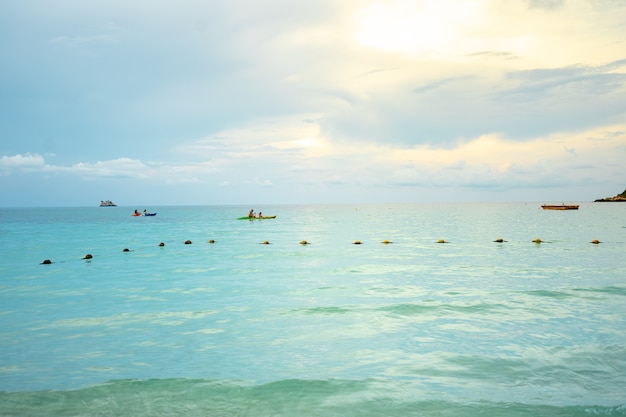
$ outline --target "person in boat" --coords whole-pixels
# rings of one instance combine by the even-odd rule
[[[255,210],[251,209],[248,215],[249,218],[254,218],[255,216],[254,211]]]
[[[144,208],[143,214],[146,215],[147,214],[147,210],[145,209]]]
[[[258,214],[258,218],[262,218],[263,217],[262,212],[259,212]]]
[[[136,216],[140,216],[141,214],[141,212],[140,214],[136,208],[134,211],[134,215]]]

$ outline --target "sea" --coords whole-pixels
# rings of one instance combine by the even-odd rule
[[[626,416],[626,203],[580,203],[580,210],[548,211],[533,203],[216,206],[0,208],[0,416],[399,416]],[[262,220],[238,220],[252,209],[277,218]],[[158,213],[151,217],[132,217],[134,209]]]

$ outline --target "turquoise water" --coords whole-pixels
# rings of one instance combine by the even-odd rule
[[[133,207],[0,209],[0,415],[13,416],[447,416],[565,416],[626,415],[626,203],[583,203],[578,211],[542,211],[539,203],[457,204],[254,207],[277,219],[258,221],[236,220],[252,207],[147,207],[158,216],[131,218]]]

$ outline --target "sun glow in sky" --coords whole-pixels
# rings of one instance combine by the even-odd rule
[[[0,3],[0,61],[0,206],[94,205],[107,198],[121,205],[330,203],[464,201],[586,201],[617,194],[626,187],[626,3],[607,0],[356,0],[296,3],[286,0],[153,2],[149,0],[96,2],[26,0]]]
[[[362,12],[357,14],[360,18],[360,27],[356,34],[357,40],[363,45],[384,50],[411,54],[428,53],[436,56],[445,55],[452,55],[462,51],[466,45],[468,33],[476,27],[481,24],[481,2],[462,2],[447,0],[412,1],[404,0],[402,1],[374,3],[365,8]]]

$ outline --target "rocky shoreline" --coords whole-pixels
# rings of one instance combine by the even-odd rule
[[[626,190],[624,190],[624,192],[613,197],[608,197],[594,200],[594,202],[626,202]]]

